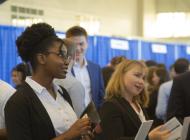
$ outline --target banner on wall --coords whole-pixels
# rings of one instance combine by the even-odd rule
[[[59,38],[64,39],[66,35],[64,33],[56,32],[56,34]]]
[[[190,54],[190,47],[189,45],[186,49],[186,52],[189,56]]]
[[[167,49],[166,45],[160,44],[152,44],[151,49],[152,47],[152,51],[153,53],[157,53],[166,54],[167,53]]]
[[[126,40],[125,40],[111,39],[111,43],[109,44],[111,44],[111,48],[114,49],[125,50],[129,50],[129,42]]]

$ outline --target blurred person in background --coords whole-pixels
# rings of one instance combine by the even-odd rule
[[[148,60],[146,61],[145,62],[146,66],[148,67],[157,66],[157,62],[153,60]]]
[[[23,82],[24,84],[24,82],[26,78],[26,76],[30,76],[31,74],[29,68],[29,66],[28,65],[24,63],[19,63],[21,64],[18,64],[13,68],[11,73],[11,77],[16,89],[18,89]]]
[[[102,72],[104,81],[104,84],[105,88],[106,88],[110,78],[111,78],[111,76],[115,69],[118,64],[124,60],[126,60],[126,57],[124,56],[116,56],[112,58],[109,65],[105,67],[102,68]]]
[[[7,100],[9,99],[16,90],[10,85],[4,81],[0,80],[0,140],[7,140],[7,133],[5,127],[5,123],[4,110]]]
[[[149,101],[147,109],[147,112],[150,119],[154,120],[153,125],[153,127],[155,127],[161,124],[163,124],[163,121],[157,118],[156,115],[156,108],[158,96],[158,92],[160,85],[168,80],[168,75],[167,70],[163,67],[150,67],[148,71],[147,79],[148,83],[148,89]]]
[[[190,88],[189,84],[190,80],[189,63],[189,62],[187,59],[181,58],[179,59],[178,59],[174,65],[174,70],[175,68],[176,73],[182,73],[174,78],[170,94],[168,102],[167,112],[166,119],[167,120],[171,119],[172,117],[176,117],[182,124],[183,122],[184,117],[186,117],[190,116],[190,107],[189,109],[190,103]]]
[[[164,83],[160,86],[158,96],[158,100],[156,110],[156,114],[157,118],[162,119],[164,121],[166,121],[166,112],[168,104],[168,101],[170,94],[173,82],[173,78],[180,75],[181,74],[187,72],[189,69],[189,61],[187,59],[183,58],[179,58],[179,60],[178,58],[172,66],[172,67],[171,71],[173,68],[172,74],[172,78],[173,76],[172,80],[169,81]]]

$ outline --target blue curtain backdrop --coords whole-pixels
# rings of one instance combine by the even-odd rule
[[[112,58],[112,57],[116,56],[123,55],[130,59],[154,60],[159,63],[164,63],[167,67],[167,68],[172,64],[173,64],[176,58],[182,57],[186,58],[190,61],[190,55],[186,53],[186,50],[187,46],[185,45],[165,44],[167,49],[167,54],[165,54],[153,53],[151,47],[154,42],[143,41],[139,40],[132,40],[121,38],[117,38],[102,36],[90,36],[88,39],[88,43],[89,45],[86,56],[87,58],[95,63],[99,64],[102,68],[103,67],[109,63]],[[11,71],[13,67],[17,64],[21,62],[21,60],[17,53],[15,42],[16,38],[20,35],[24,28],[15,27],[9,26],[4,26],[0,25],[0,79],[1,79],[8,82],[8,83],[12,84],[11,79]],[[128,41],[129,49],[130,50],[125,50],[115,49],[111,48],[111,40],[113,39],[121,40],[126,41]],[[56,32],[62,37],[60,38],[64,37],[64,33],[60,32]],[[175,50],[175,46],[176,48],[176,53]]]
[[[175,45],[171,44],[163,44],[166,45],[167,52],[166,54],[156,53],[152,52],[152,44],[156,44],[152,42],[150,42],[142,41],[142,57],[145,61],[148,60],[153,60],[159,63],[161,63],[165,64],[167,68],[173,64],[175,60]]]
[[[98,64],[102,67],[108,64],[113,57],[116,56],[125,56],[129,59],[138,59],[138,40],[130,40],[119,38],[114,38],[99,36],[90,36],[88,42],[89,40],[89,48],[88,48],[86,56],[87,58],[88,59]],[[129,50],[125,50],[115,49],[111,48],[111,39],[115,39],[119,40],[128,41],[129,45]]]
[[[21,61],[19,57],[18,56],[16,48],[15,41],[18,35],[22,34],[21,33],[24,29],[22,28],[6,26],[0,26],[0,60],[0,78],[3,80],[9,82],[7,83],[11,83],[11,71],[13,67]]]
[[[187,50],[186,52],[187,46],[185,45],[177,45],[177,58],[181,58],[182,57],[188,59],[190,62],[190,54],[187,54]]]

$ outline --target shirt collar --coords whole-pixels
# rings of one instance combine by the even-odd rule
[[[84,62],[84,65],[81,67],[85,67],[89,64],[88,63],[85,57],[83,58]],[[80,64],[75,61],[74,63],[74,67],[80,67]]]
[[[35,81],[30,77],[32,76],[27,76],[25,82],[26,80],[26,84],[27,82],[37,94],[41,94],[44,90],[48,90],[46,88]],[[56,92],[60,90],[61,92],[61,87],[60,87],[54,83],[54,80],[53,83],[53,87]]]

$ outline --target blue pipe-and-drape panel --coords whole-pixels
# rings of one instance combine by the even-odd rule
[[[0,26],[0,79],[1,79],[9,83],[11,83],[11,71],[13,67],[21,61],[18,55],[16,46],[15,41],[16,39],[21,33],[24,29],[22,28],[6,26]]]
[[[190,62],[190,46],[184,45],[177,45],[177,58],[185,58],[189,60]]]
[[[95,63],[100,65],[101,67],[106,65],[108,62],[108,58],[110,51],[109,53],[110,42],[110,38],[108,37],[103,37],[95,36],[93,37],[89,37],[89,44],[87,52],[87,59],[88,59],[94,62]]]
[[[102,67],[107,65],[114,56],[125,56],[129,59],[138,59],[138,41],[136,40],[129,40],[118,38],[114,38],[98,36],[93,36],[95,37],[89,37],[88,44],[89,42],[89,48],[88,48],[86,56],[87,58],[88,59],[98,64]],[[127,41],[129,49],[128,50],[122,49],[118,49],[112,48],[111,39],[122,41]]]
[[[141,46],[142,44],[141,54],[142,52],[141,56],[142,54],[142,59],[146,61],[147,60],[153,60],[157,62],[157,63],[161,63],[166,65],[165,66],[167,67],[168,70],[169,68],[173,63],[175,60],[175,45],[171,44],[167,44],[159,43],[150,42],[142,41]],[[167,46],[166,47],[166,53],[157,53],[153,52],[152,47],[153,44],[158,44]]]

